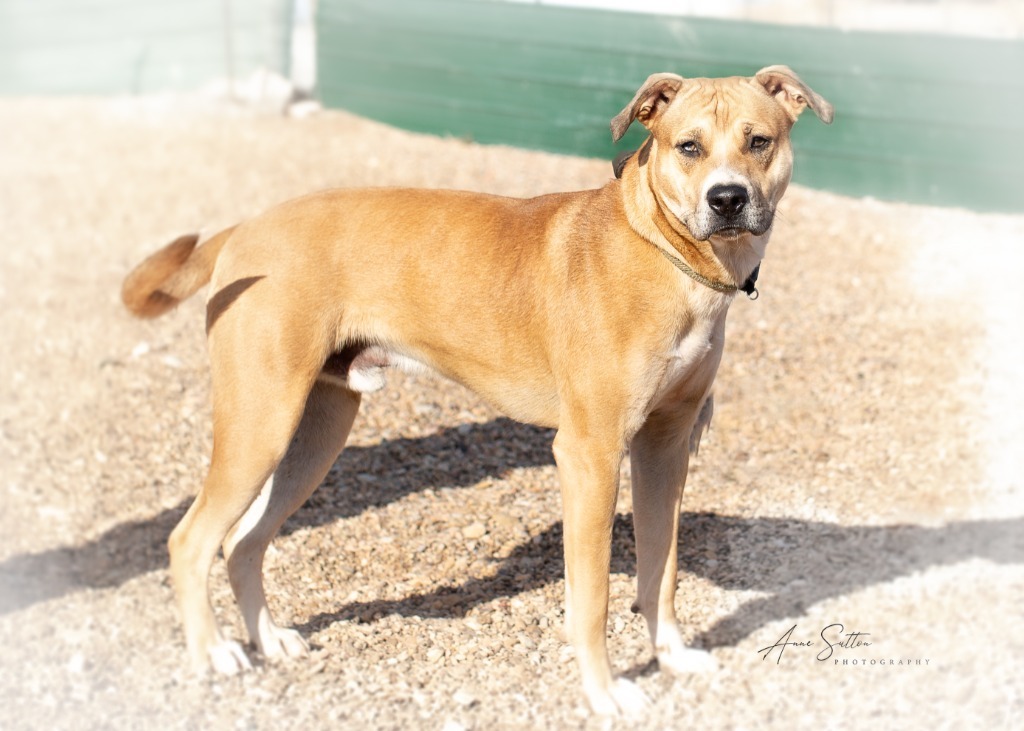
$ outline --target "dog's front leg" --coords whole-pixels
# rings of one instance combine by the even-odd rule
[[[560,429],[555,439],[553,449],[558,469],[564,512],[564,546],[566,573],[566,634],[575,649],[585,694],[594,712],[610,715],[637,713],[647,705],[647,698],[633,683],[625,679],[613,677],[607,650],[606,628],[608,609],[611,542],[618,486],[618,474],[622,453],[617,442],[575,436],[565,429]]]
[[[677,540],[681,500],[688,467],[688,445],[695,414],[685,409],[671,414],[653,413],[632,441],[630,454],[635,528],[638,568],[638,594],[634,609],[645,617],[652,642],[661,668],[676,673],[712,670],[717,664],[708,652],[686,648],[680,631],[674,605],[677,580]]]

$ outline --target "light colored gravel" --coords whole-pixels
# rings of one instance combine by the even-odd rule
[[[6,343],[0,363],[0,638],[0,728],[436,729],[603,728],[613,724],[585,713],[572,654],[562,643],[561,512],[548,432],[504,420],[459,386],[396,374],[384,391],[366,399],[349,447],[312,500],[291,519],[267,558],[271,603],[281,619],[298,626],[315,650],[308,661],[262,666],[239,678],[196,680],[187,673],[166,570],[165,538],[193,495],[207,462],[211,426],[200,297],[154,323],[131,320],[118,304],[119,280],[142,256],[181,232],[231,223],[290,196],[329,186],[402,185],[466,188],[520,196],[601,185],[611,172],[608,163],[411,135],[334,111],[300,121],[263,116],[185,96],[133,100],[0,100],[0,326]],[[1024,711],[1024,530],[1020,364],[1024,220],[856,200],[793,188],[762,271],[760,301],[734,304],[712,431],[703,444],[686,493],[678,609],[690,639],[712,649],[722,668],[716,674],[673,680],[656,671],[641,622],[629,612],[635,572],[628,488],[623,490],[615,533],[610,627],[612,660],[656,700],[648,716],[622,728],[1012,728]],[[837,663],[815,661],[823,626],[870,633],[871,646],[835,650]],[[240,636],[222,564],[211,577],[217,610]],[[764,662],[758,653],[797,624],[792,640],[817,640],[815,649],[791,647]]]

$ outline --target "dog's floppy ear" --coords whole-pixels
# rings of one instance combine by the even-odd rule
[[[638,119],[649,129],[658,115],[671,103],[682,84],[683,78],[673,73],[658,73],[650,76],[637,92],[632,101],[617,115],[612,120],[610,126],[614,141],[620,140],[634,119]]]
[[[775,65],[761,69],[754,77],[757,82],[786,109],[794,121],[805,107],[809,107],[824,123],[831,124],[834,117],[834,107],[809,87],[789,68],[783,65]]]

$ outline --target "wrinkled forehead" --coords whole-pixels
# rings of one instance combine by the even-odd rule
[[[708,132],[722,132],[748,126],[779,133],[789,129],[791,121],[781,106],[759,85],[747,78],[734,77],[719,79],[686,79],[663,117],[664,124],[672,132],[689,128],[702,129]]]

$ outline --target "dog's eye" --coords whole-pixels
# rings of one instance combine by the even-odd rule
[[[686,141],[677,145],[677,149],[683,154],[690,157],[693,157],[698,155],[700,151],[699,145],[693,141]]]
[[[771,140],[769,138],[762,136],[755,136],[751,138],[749,145],[752,151],[763,151],[771,144]]]

